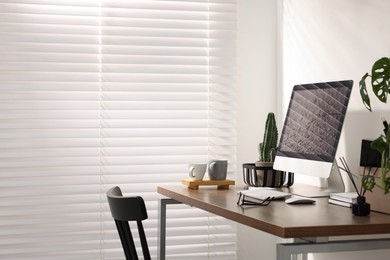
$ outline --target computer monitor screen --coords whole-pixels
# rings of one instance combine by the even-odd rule
[[[328,178],[330,174],[335,157],[338,144],[353,84],[352,80],[342,81],[315,83],[311,84],[295,85],[292,92],[274,164],[274,169],[279,170],[317,177]]]

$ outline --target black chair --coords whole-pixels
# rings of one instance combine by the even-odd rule
[[[107,197],[111,212],[113,218],[114,218],[119,235],[125,255],[127,260],[138,260],[138,256],[129,224],[129,221],[136,221],[142,248],[143,254],[145,260],[149,260],[151,259],[149,250],[143,226],[141,221],[148,218],[147,212],[143,198],[138,196],[126,197],[122,196],[122,193],[120,188],[116,186],[108,190]]]

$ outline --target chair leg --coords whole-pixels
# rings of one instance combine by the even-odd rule
[[[142,248],[144,257],[145,260],[151,260],[149,249],[146,238],[142,222],[141,221],[137,221],[137,225],[140,238]]]
[[[126,259],[127,260],[138,260],[136,249],[134,242],[128,222],[115,220],[115,221],[120,238],[125,255]]]

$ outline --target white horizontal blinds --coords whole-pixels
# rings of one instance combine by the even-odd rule
[[[156,259],[157,203],[156,185],[166,183],[177,183],[187,175],[186,163],[206,161],[211,158],[228,158],[230,166],[235,164],[234,153],[234,46],[235,2],[230,1],[98,1],[20,0],[0,2],[0,227],[0,259],[123,259],[123,253],[105,198],[106,189],[119,184],[125,193],[142,195],[146,201],[150,218],[145,225],[152,254]],[[236,259],[234,227],[228,221],[182,205],[169,205],[167,259]]]
[[[201,1],[104,1],[102,5],[101,49],[102,53],[102,156],[103,190],[113,185],[120,185],[127,194],[140,194],[146,199],[149,213],[149,220],[146,225],[152,256],[156,255],[156,245],[157,201],[156,186],[162,184],[177,184],[187,176],[187,164],[193,162],[205,162],[214,156],[228,158],[234,163],[234,125],[232,107],[234,100],[234,42],[229,44],[223,41],[234,41],[235,20],[234,3],[223,4],[217,2]],[[167,246],[167,259],[236,259],[234,227],[226,220],[217,218],[197,209],[181,205],[169,205],[168,213]],[[104,255],[121,255],[121,248],[113,249],[119,242],[112,232],[112,222],[106,207],[106,223]],[[224,21],[229,23],[230,28],[222,26]]]
[[[99,211],[100,207],[99,180],[99,125],[99,56],[98,12],[95,1],[44,1],[1,1],[0,6],[0,200],[0,259],[99,259],[100,229]]]

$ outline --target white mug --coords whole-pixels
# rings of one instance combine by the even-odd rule
[[[198,181],[203,179],[207,168],[207,164],[205,163],[193,163],[188,165],[189,176],[191,180],[198,180]]]

